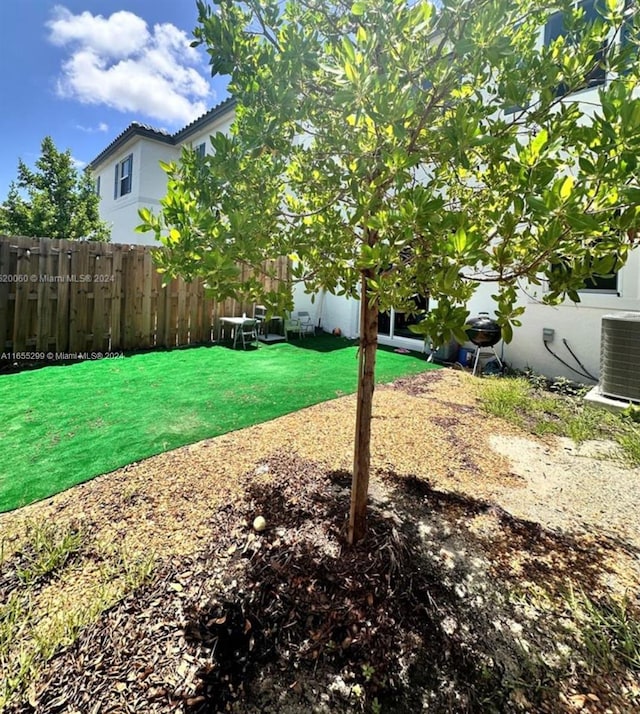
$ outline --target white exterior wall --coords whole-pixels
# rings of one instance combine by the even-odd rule
[[[311,294],[305,293],[303,285],[294,285],[294,311],[308,311],[314,324],[326,332],[332,332],[335,328],[339,328],[343,336],[355,340],[359,335],[359,301],[338,296],[325,292],[317,293],[313,302]]]
[[[359,301],[329,294],[326,294],[322,311],[322,321],[323,329],[331,333],[335,328],[339,328],[343,336],[352,339],[359,337]]]
[[[508,345],[498,344],[497,351],[502,352],[508,364],[517,369],[530,368],[549,377],[563,376],[575,381],[587,383],[592,381],[578,374],[563,364],[546,350],[542,337],[543,327],[555,330],[553,340],[548,343],[549,348],[575,369],[583,371],[572,356],[563,341],[567,341],[568,345],[589,373],[599,378],[601,320],[603,315],[619,312],[640,311],[640,250],[636,249],[630,255],[627,264],[620,272],[618,278],[619,295],[580,292],[581,302],[576,304],[568,300],[557,306],[544,305],[522,290],[519,303],[526,308],[521,320],[523,326],[514,328],[513,342]],[[490,296],[495,287],[489,284],[481,286],[468,306],[473,317],[483,310],[493,316],[493,302]],[[539,286],[530,289],[542,290]]]
[[[181,142],[180,146],[186,146],[194,148],[200,144],[205,143],[205,151],[208,155],[212,153],[210,140],[210,136],[219,132],[228,134],[235,117],[234,111],[229,113],[219,118],[210,124],[205,128],[188,136],[185,140]]]
[[[135,227],[141,223],[138,212],[140,208],[147,208],[157,213],[160,208],[160,199],[166,195],[167,189],[167,177],[160,165],[161,160],[166,163],[179,160],[179,150],[172,146],[147,140],[140,140],[141,165],[139,189],[134,213],[127,216],[129,222],[124,233],[125,238],[128,234],[129,240],[122,240],[118,238],[118,242],[134,242],[139,244],[158,245],[152,232],[138,233],[134,231]]]
[[[136,233],[135,228],[140,222],[138,210],[143,207],[154,209],[159,208],[159,199],[166,194],[166,177],[159,164],[160,159],[167,162],[174,160],[178,155],[175,147],[140,137],[134,137],[94,172],[94,178],[100,177],[100,215],[111,227],[111,241],[115,243],[154,244],[155,241],[151,233]],[[131,193],[115,198],[114,191],[115,167],[130,154],[133,156],[132,175]]]

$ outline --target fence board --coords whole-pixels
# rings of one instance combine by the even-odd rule
[[[9,339],[9,321],[10,305],[9,300],[11,283],[9,281],[12,274],[10,271],[10,247],[8,239],[0,242],[0,354],[7,350]]]
[[[167,321],[166,316],[167,294],[167,289],[162,287],[162,276],[158,273],[154,271],[154,291],[155,301],[156,323],[156,345],[166,347]]]
[[[187,292],[187,285],[181,277],[178,282],[177,309],[177,344],[179,345],[188,343],[188,314],[186,309],[188,305]]]
[[[87,347],[87,329],[89,305],[88,286],[85,277],[89,271],[88,248],[86,243],[79,243],[72,248],[72,269],[70,287],[70,329],[69,352],[75,354],[84,352]]]
[[[142,263],[139,260],[137,268],[142,269],[142,276],[137,276],[138,283],[142,285],[141,306],[141,342],[143,347],[152,347],[154,344],[154,337],[152,329],[152,315],[151,311],[152,289],[152,276],[153,272],[152,257],[149,251],[143,251],[140,256]]]
[[[25,352],[27,345],[27,337],[31,323],[31,313],[29,295],[31,288],[30,276],[32,272],[30,256],[31,252],[31,241],[26,241],[23,245],[18,248],[16,254],[17,258],[15,272],[16,279],[15,286],[15,300],[14,307],[16,315],[21,317],[14,319],[12,339],[12,352],[16,353]]]
[[[122,347],[121,317],[122,309],[122,251],[114,251],[112,261],[113,279],[112,286],[110,319],[110,338],[109,349],[112,351],[119,351]]]
[[[142,275],[144,259],[144,248],[140,246],[135,248],[133,252],[134,258],[132,267],[134,268],[131,277],[133,284],[133,292],[135,292],[135,302],[133,322],[134,322],[134,340],[133,345],[147,346],[144,341],[143,318],[143,295],[144,289],[143,280],[139,279]],[[135,349],[133,346],[129,349]]]
[[[49,341],[50,319],[50,314],[49,285],[48,281],[51,268],[51,252],[52,248],[47,242],[43,242],[40,247],[39,254],[37,280],[36,284],[37,296],[37,321],[36,342],[35,347],[37,351],[47,351]]]
[[[70,309],[70,280],[72,257],[71,247],[67,241],[61,241],[59,257],[58,257],[56,290],[57,296],[56,304],[55,349],[56,352],[62,352],[69,351]]]
[[[170,348],[176,346],[177,342],[178,308],[178,292],[180,284],[180,280],[173,280],[167,287],[167,341],[166,346]]]
[[[108,316],[107,312],[108,294],[110,282],[108,278],[113,276],[108,271],[109,263],[105,258],[104,244],[98,243],[91,246],[92,252],[95,257],[93,261],[92,283],[93,291],[93,319],[91,327],[91,349],[96,352],[102,352],[107,349],[108,337],[105,327]]]
[[[121,315],[121,320],[123,340],[122,343],[125,350],[133,349],[135,342],[136,328],[135,321],[137,296],[136,292],[135,275],[135,265],[137,256],[133,247],[131,250],[123,253],[122,276],[122,297],[124,305]]]

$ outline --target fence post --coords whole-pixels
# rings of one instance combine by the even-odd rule
[[[5,352],[7,348],[9,325],[9,291],[10,285],[9,281],[10,269],[10,243],[9,238],[3,236],[0,240],[0,353]]]

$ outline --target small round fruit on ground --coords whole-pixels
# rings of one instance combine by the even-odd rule
[[[258,532],[259,532],[263,531],[266,527],[266,521],[264,517],[262,516],[258,516],[254,519],[253,524],[253,529]]]

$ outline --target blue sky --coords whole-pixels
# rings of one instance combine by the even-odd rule
[[[50,134],[59,150],[69,149],[80,167],[89,162],[135,119],[173,132],[227,97],[225,81],[211,78],[205,51],[188,48],[197,19],[196,0],[0,0],[0,96],[3,102],[0,117],[0,203],[6,198],[9,184],[16,176],[19,157],[31,166],[38,156],[42,139]]]

